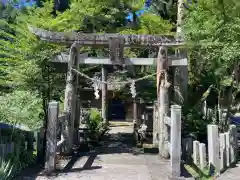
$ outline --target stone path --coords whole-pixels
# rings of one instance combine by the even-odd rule
[[[240,180],[240,161],[237,165],[236,163],[236,167],[231,168],[227,170],[222,174],[221,175],[217,180]]]
[[[68,180],[79,180],[77,179],[86,180],[163,180],[168,179],[169,171],[168,172],[169,165],[169,161],[160,159],[158,155],[143,154],[139,149],[133,146],[132,126],[117,126],[112,128],[105,140],[102,142],[100,147],[96,148],[92,151],[84,155],[76,156],[76,160],[72,162],[69,169],[58,173],[57,176],[47,177],[39,175],[34,178],[29,178],[29,180]]]

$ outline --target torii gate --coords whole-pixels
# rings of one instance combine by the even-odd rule
[[[170,85],[167,80],[168,66],[187,66],[187,57],[178,57],[175,55],[168,55],[167,50],[168,47],[176,47],[183,46],[185,43],[181,40],[176,40],[173,36],[151,35],[131,35],[109,34],[88,34],[73,32],[68,33],[62,32],[53,32],[29,26],[30,31],[42,40],[49,42],[59,43],[71,45],[69,55],[63,54],[57,56],[51,61],[54,63],[59,63],[68,64],[67,79],[66,83],[65,98],[64,110],[71,113],[68,132],[69,136],[69,148],[72,147],[74,132],[78,132],[79,122],[79,111],[75,111],[79,106],[80,97],[76,98],[79,93],[78,84],[79,84],[78,77],[73,70],[78,68],[80,64],[102,64],[102,81],[106,81],[107,77],[107,73],[104,65],[150,65],[157,66],[157,99],[159,119],[158,127],[155,128],[154,137],[160,134],[160,143],[163,147],[167,137],[167,129],[164,125],[164,116],[168,114],[169,105],[168,98],[168,89]],[[124,57],[124,47],[142,48],[144,47],[159,48],[158,55],[156,58],[138,58]],[[90,57],[86,54],[80,54],[79,50],[81,46],[109,47],[110,53],[109,57],[100,58]],[[102,87],[102,116],[105,122],[107,122],[106,113],[107,109],[106,108],[107,85],[105,83]],[[139,126],[139,122],[137,118],[136,104],[134,104],[135,110],[133,118]],[[167,152],[161,152],[162,156],[166,157]],[[161,147],[162,151],[167,148]]]

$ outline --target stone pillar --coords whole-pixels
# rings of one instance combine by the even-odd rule
[[[46,136],[47,143],[46,154],[46,165],[45,165],[47,173],[52,173],[56,168],[56,160],[57,142],[57,129],[58,121],[59,107],[59,103],[55,101],[53,101],[49,103],[48,110],[48,124]]]
[[[187,157],[186,158],[188,163],[192,162],[193,147],[193,138],[192,137],[188,137],[187,140],[187,146],[186,150],[187,154],[186,152]]]
[[[157,90],[159,114],[159,123],[160,121],[159,130],[159,148],[160,156],[163,158],[169,158],[168,139],[168,128],[164,121],[165,117],[169,114],[169,108],[168,93],[168,89],[169,85],[167,77],[168,64],[167,53],[167,49],[164,47],[160,47],[159,49],[157,61]]]
[[[79,144],[79,132],[80,116],[81,99],[80,94],[80,82],[81,76],[75,73],[75,77],[76,79],[74,85],[76,95],[75,93],[76,100],[72,103],[75,103],[74,107],[75,107],[74,127],[73,138],[73,143],[75,144]],[[76,47],[76,55],[74,61],[73,67],[77,69],[79,69],[80,62],[80,56],[79,47]]]
[[[77,92],[76,112],[74,125],[74,138],[73,140],[74,144],[79,144],[79,133],[80,117],[80,111],[81,105],[80,94],[81,93]],[[78,90],[79,92],[79,89]]]
[[[107,98],[107,84],[103,83],[102,84],[102,92],[101,90],[102,94],[102,115],[103,121],[107,124],[108,124],[107,113],[107,103],[108,105]],[[106,67],[102,66],[102,81],[106,82],[107,80],[107,71]]]
[[[199,161],[200,165],[200,167],[203,171],[206,166],[207,165],[206,160],[206,145],[204,143],[200,143],[199,146],[199,157],[200,163]]]
[[[225,132],[227,133],[223,133],[225,134],[226,142],[226,167],[229,167],[231,163],[230,162],[230,139],[229,132]]]
[[[225,170],[226,166],[226,138],[224,133],[220,133],[219,137],[220,141],[220,169],[221,171]]]
[[[76,91],[77,86],[76,79],[76,72],[75,74],[72,70],[72,68],[76,68],[78,63],[77,62],[77,56],[78,51],[77,48],[78,48],[76,44],[74,43],[71,47],[70,49],[68,65],[68,69],[67,76],[65,92],[64,111],[70,114],[70,119],[68,123],[66,123],[67,125],[66,130],[67,138],[66,143],[67,141],[67,146],[66,148],[68,153],[71,153],[72,149],[73,142],[74,124],[76,114],[76,106],[77,102]]]
[[[64,116],[64,120],[62,122],[62,137],[64,138],[64,142],[62,147],[61,145],[60,151],[62,154],[66,153],[70,153],[71,148],[68,141],[69,139],[69,130],[68,132],[70,125],[69,126],[70,120],[70,113],[68,112],[63,112]]]
[[[193,161],[196,166],[200,165],[199,162],[200,158],[199,160],[199,143],[200,145],[199,141],[193,141]]]
[[[238,147],[237,132],[237,127],[234,125],[230,125],[229,131],[230,137],[230,156],[231,164],[236,163],[237,161],[237,155]]]
[[[208,148],[209,160],[209,164],[210,168],[214,169],[215,174],[218,175],[220,174],[220,167],[219,150],[219,143],[218,126],[216,125],[209,125],[207,126],[208,136]]]
[[[170,150],[170,164],[171,176],[174,177],[180,177],[181,170],[180,165],[181,167],[181,107],[177,105],[172,105],[171,108],[171,136],[170,145],[171,143]]]
[[[44,133],[45,129],[44,128],[40,128],[39,131],[38,133],[37,131],[37,143],[36,141],[37,147],[37,162],[42,165],[44,165],[45,161],[43,160],[45,159],[44,156],[45,154],[43,146],[44,144],[44,135],[45,131]]]

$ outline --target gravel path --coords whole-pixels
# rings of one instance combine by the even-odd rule
[[[163,180],[167,179],[169,174],[168,170],[169,166],[169,162],[165,160],[160,159],[158,155],[143,154],[140,149],[133,146],[132,126],[117,126],[112,128],[105,140],[100,144],[102,145],[89,152],[84,154],[76,154],[72,161],[68,162],[67,169],[65,166],[65,170],[61,171],[55,176],[47,177],[43,175],[39,175],[34,177],[26,177],[20,179],[37,180],[80,180],[78,179],[85,180]]]

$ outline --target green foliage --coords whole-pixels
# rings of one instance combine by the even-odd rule
[[[14,142],[14,146],[15,148],[13,152],[7,155],[7,157],[1,159],[0,164],[0,179],[3,180],[9,180],[13,179],[14,176],[22,170],[31,165],[35,162],[35,158],[36,158],[32,151],[26,151],[25,138],[24,139],[25,133],[25,132],[14,129],[11,130],[12,138],[10,138],[10,142]],[[1,134],[2,136],[2,132],[1,130]]]
[[[54,94],[58,96],[61,96],[59,92],[53,92],[53,90],[62,86],[62,83],[55,83],[64,77],[47,70],[49,66],[48,61],[61,51],[65,52],[69,49],[62,45],[47,43],[39,40],[29,32],[28,25],[54,31],[63,31],[67,32],[72,31],[105,33],[103,32],[112,33],[116,32],[123,33],[133,33],[137,34],[141,33],[146,34],[168,34],[173,26],[166,20],[164,20],[153,14],[147,13],[140,17],[138,26],[133,28],[126,25],[125,20],[127,9],[138,9],[143,5],[143,1],[115,1],[109,0],[79,1],[75,0],[71,1],[70,8],[62,13],[58,13],[56,16],[52,16],[53,4],[51,0],[44,3],[42,8],[29,8],[21,12],[19,12],[14,23],[9,23],[6,21],[1,21],[0,24],[5,26],[10,30],[14,32],[14,35],[5,30],[1,30],[0,34],[3,34],[6,39],[0,40],[0,54],[4,55],[0,60],[6,64],[4,68],[5,75],[4,73],[5,83],[7,76],[7,81],[13,88],[18,87],[18,88],[36,91],[40,94],[45,102],[42,104],[47,104],[48,99],[53,99]],[[140,55],[142,51],[134,51],[130,48],[126,54],[135,57]],[[94,51],[98,55],[103,54],[106,50],[95,51],[94,49],[90,48],[82,48],[82,50]]]
[[[104,123],[100,113],[97,109],[93,108],[89,111],[89,114],[86,120],[86,124],[89,131],[89,136],[90,140],[98,141],[100,137],[101,138],[103,136],[107,129],[107,127]]]
[[[210,180],[214,178],[208,175],[209,174],[209,170],[210,169],[206,168],[203,170],[200,169],[200,168],[193,164],[192,166],[190,165],[184,165],[184,166],[187,171],[194,179],[203,180]]]
[[[199,2],[198,6],[197,6],[187,13],[185,18],[184,31],[185,37],[188,42],[188,47],[190,50],[190,68],[192,69],[191,73],[192,83],[199,83],[200,79],[207,81],[211,84],[218,85],[225,80],[227,76],[230,76],[236,63],[240,56],[239,50],[240,44],[240,38],[239,33],[240,27],[238,22],[240,21],[239,10],[240,9],[239,4],[236,0],[224,1],[216,1],[212,0],[208,1],[204,0]],[[197,69],[194,67],[198,67]]]
[[[5,32],[12,34],[11,28],[10,30],[8,27],[8,23],[13,23],[15,19],[17,13],[15,9],[12,8],[12,6],[4,6],[1,2],[0,4],[0,45],[2,44],[2,40],[5,39],[6,41],[6,37],[4,36]],[[0,89],[0,95],[2,91],[7,91],[9,87],[9,86],[6,81],[8,80],[6,76],[7,74],[6,68],[10,65],[10,62],[6,61],[7,60],[2,60],[3,57],[5,57],[5,53],[0,53]],[[1,47],[0,49],[1,51]]]
[[[48,62],[57,54],[61,52],[68,52],[69,48],[68,46],[44,42],[39,40],[32,34],[28,31],[28,25],[54,31],[62,31],[66,32],[75,31],[89,33],[95,32],[98,33],[112,33],[159,34],[169,34],[172,28],[172,24],[168,20],[164,20],[156,15],[148,13],[144,14],[139,20],[137,26],[133,27],[126,26],[125,18],[128,10],[136,10],[142,8],[143,0],[136,1],[132,0],[115,1],[111,0],[72,0],[70,8],[62,13],[52,14],[54,8],[52,0],[47,0],[41,8],[27,8],[18,12],[8,6],[3,12],[0,6],[0,16],[4,18],[0,20],[0,84],[7,85],[12,92],[7,94],[1,88],[0,111],[0,120],[12,124],[23,124],[32,129],[39,128],[42,124],[42,117],[40,116],[43,110],[46,110],[47,104],[51,99],[61,100],[63,95],[63,90],[65,82],[64,74],[57,74]],[[97,110],[91,109],[87,125],[92,135],[91,139],[98,140],[101,135],[106,131],[107,127],[103,124],[101,116]],[[25,160],[29,161],[32,157],[18,149],[11,158],[11,165],[14,165],[14,169],[20,169],[26,166]],[[143,54],[147,49],[140,51],[129,48],[126,54],[135,57]],[[83,48],[80,50],[92,52],[96,55],[104,54],[106,50],[102,50],[97,51],[92,48]],[[153,69],[146,71],[140,71],[136,68],[137,76],[143,76],[155,70]],[[85,69],[81,69],[87,73],[91,73]]]
[[[24,125],[32,129],[36,129],[42,126],[42,119],[40,116],[41,112],[42,114],[41,105],[41,100],[36,93],[24,91],[18,91],[16,90],[11,93],[4,96],[0,97],[0,118],[2,122],[4,122],[15,125],[18,124]]]
[[[188,113],[196,112],[191,107],[197,109],[202,102],[202,99],[205,99],[211,104],[217,105],[221,98],[228,101],[229,106],[231,105],[231,101],[224,92],[226,87],[230,86],[233,80],[231,76],[236,65],[239,60],[240,56],[239,50],[240,46],[240,38],[239,34],[240,28],[239,24],[240,18],[239,9],[240,11],[240,5],[238,0],[224,0],[220,1],[210,0],[203,0],[198,2],[198,6],[192,6],[189,11],[186,12],[183,28],[188,50],[189,60],[189,81],[190,79],[189,88],[190,91],[189,96],[189,103],[187,108],[193,111]],[[233,95],[238,88],[236,83],[236,81],[233,84]],[[199,122],[195,127],[201,127],[200,125],[203,121],[200,116]],[[192,124],[191,121],[198,122],[193,119],[186,121],[187,124]],[[204,120],[204,127],[209,122]],[[215,90],[215,98],[210,98],[214,93]],[[220,107],[224,106],[220,102]],[[210,92],[208,88],[212,89]],[[210,107],[214,109],[217,107]]]

